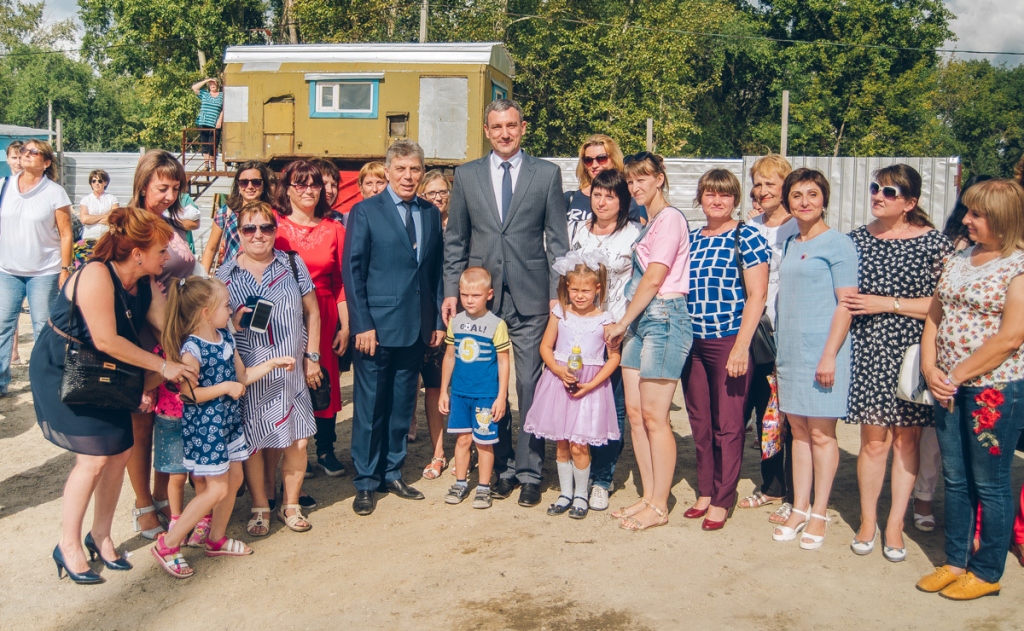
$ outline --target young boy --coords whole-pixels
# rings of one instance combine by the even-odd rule
[[[447,348],[443,361],[439,409],[444,414],[448,414],[448,433],[459,434],[455,449],[455,470],[457,481],[447,492],[445,503],[460,504],[469,494],[467,481],[471,443],[476,442],[478,453],[478,482],[472,508],[485,509],[491,507],[490,480],[494,463],[493,445],[498,442],[497,423],[505,415],[510,369],[509,349],[511,345],[506,324],[487,309],[487,302],[493,298],[490,274],[482,267],[470,267],[462,273],[459,284],[460,300],[464,310],[450,320],[446,337]]]

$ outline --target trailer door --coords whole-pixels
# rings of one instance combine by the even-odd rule
[[[294,99],[291,95],[284,97],[275,97],[264,104],[263,120],[264,134],[264,158],[268,160],[276,156],[292,155],[294,151]]]
[[[464,160],[467,154],[468,120],[468,77],[420,77],[419,129],[419,142],[424,150],[426,159],[445,159]]]

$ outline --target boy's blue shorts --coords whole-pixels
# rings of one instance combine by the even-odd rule
[[[494,419],[490,410],[496,398],[468,398],[453,394],[450,398],[450,411],[448,419],[448,433],[467,433],[472,432],[474,441],[478,444],[496,444],[498,440],[497,422],[501,419]]]

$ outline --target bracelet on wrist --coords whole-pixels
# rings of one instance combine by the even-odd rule
[[[165,360],[164,358],[163,363],[160,372],[161,377],[164,377],[167,364],[166,358]]]

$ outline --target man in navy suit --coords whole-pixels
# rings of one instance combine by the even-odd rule
[[[352,331],[355,337],[353,361],[354,378],[352,443],[351,452],[356,474],[353,510],[360,515],[370,515],[376,506],[376,492],[390,492],[404,499],[424,499],[423,494],[403,482],[401,469],[406,456],[406,440],[416,401],[419,374],[427,345],[437,347],[444,339],[444,326],[441,319],[443,239],[439,209],[415,195],[424,174],[424,152],[416,142],[401,140],[389,147],[385,163],[390,183],[383,192],[354,206],[348,218],[342,270]]]

